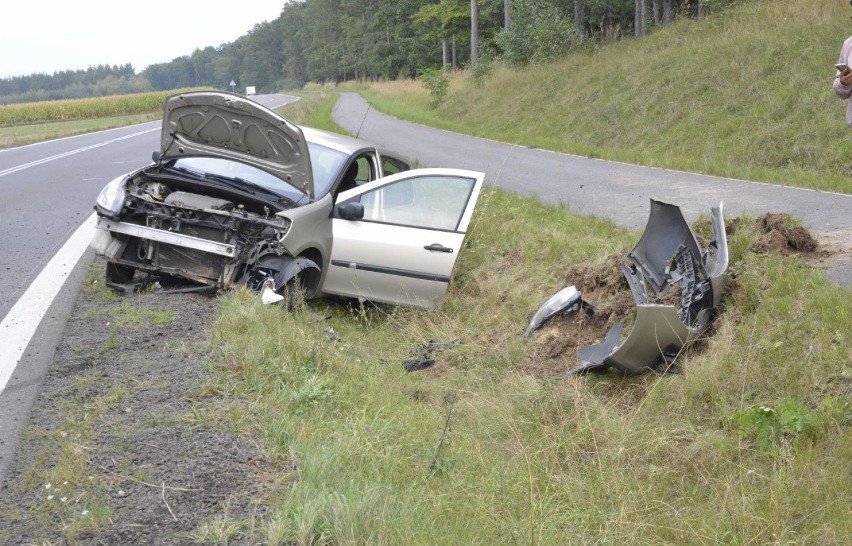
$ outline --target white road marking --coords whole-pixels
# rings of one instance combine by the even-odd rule
[[[94,235],[96,215],[93,213],[71,236],[61,249],[54,256],[15,304],[0,324],[0,394],[4,390],[20,359],[35,333],[41,321],[70,274],[82,256]]]
[[[32,167],[36,166],[93,149],[105,146],[109,144],[138,136],[160,130],[160,127],[153,128],[108,140],[95,144],[37,160],[32,162],[16,166],[0,171],[0,177],[17,172]]]

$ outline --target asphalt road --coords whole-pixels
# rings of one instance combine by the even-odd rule
[[[0,288],[0,323],[14,322],[9,312],[50,260],[84,221],[92,215],[95,200],[100,191],[111,179],[150,163],[152,151],[159,150],[160,121],[87,134],[15,148],[0,150]],[[83,265],[92,259],[92,253],[88,251],[66,279],[62,289],[49,308],[4,389],[0,386],[0,481],[14,452],[18,434],[50,363],[84,275]],[[262,95],[254,97],[257,102],[274,108],[298,99],[281,95]],[[0,346],[0,357],[10,353],[10,347]]]

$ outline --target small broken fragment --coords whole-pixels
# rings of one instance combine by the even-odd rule
[[[403,366],[405,370],[409,372],[422,370],[430,367],[435,364],[435,359],[430,356],[425,356],[414,359],[407,360],[403,362]]]
[[[577,290],[575,286],[571,285],[561,290],[549,298],[538,310],[532,318],[525,332],[524,338],[529,338],[533,331],[538,329],[554,316],[570,314],[581,309],[585,311],[587,317],[591,316],[594,312],[594,307],[581,299],[581,292]]]
[[[457,339],[446,343],[441,343],[431,340],[417,350],[413,352],[413,358],[403,361],[403,366],[405,370],[409,372],[422,370],[433,366],[435,363],[434,353],[444,351],[451,349],[459,344],[461,340]]]
[[[274,280],[270,277],[263,282],[261,293],[261,300],[263,304],[272,304],[277,303],[285,299],[284,296],[276,292],[274,288]]]

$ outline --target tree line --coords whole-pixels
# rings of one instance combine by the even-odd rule
[[[251,84],[262,91],[301,87],[308,82],[319,83],[416,77],[423,69],[470,67],[497,59],[512,65],[548,61],[587,45],[631,35],[644,36],[654,27],[665,26],[679,17],[702,17],[707,13],[744,0],[297,0],[286,3],[277,19],[256,25],[236,41],[208,47],[163,63],[149,65],[137,76],[130,65],[95,67],[89,69],[0,79],[0,95],[6,103],[10,97],[58,98],[63,92],[70,96],[93,96],[103,94],[202,86],[227,89],[233,80],[239,90]]]
[[[93,66],[86,69],[58,71],[51,75],[37,74],[0,78],[0,103],[9,104],[75,98],[83,98],[112,95],[144,92],[153,90],[149,80],[142,75],[138,75],[130,63],[123,65],[103,65]]]

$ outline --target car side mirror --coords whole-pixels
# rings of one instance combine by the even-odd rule
[[[161,152],[159,151],[154,151],[152,154],[152,158],[153,162],[158,163],[159,163],[161,156]]]
[[[340,218],[350,220],[363,219],[364,215],[364,207],[362,203],[358,202],[348,202],[337,206],[337,211]]]

